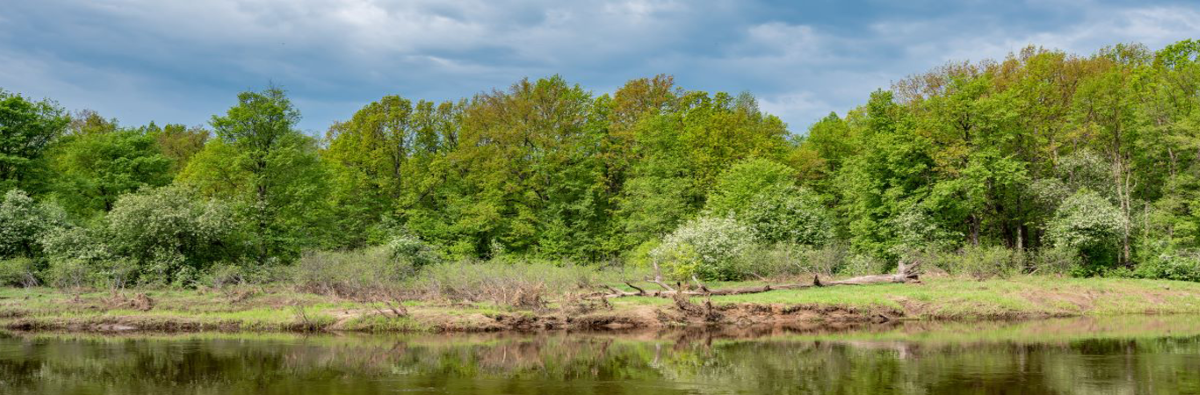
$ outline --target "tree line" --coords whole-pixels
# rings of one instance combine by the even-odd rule
[[[458,101],[437,102],[386,95],[314,138],[297,130],[299,112],[279,87],[238,94],[237,103],[204,126],[165,125],[125,126],[91,111],[69,113],[55,103],[0,90],[0,254],[5,282],[105,282],[182,283],[218,266],[285,266],[309,250],[350,250],[390,244],[449,262],[510,256],[587,263],[661,264],[670,275],[736,280],[751,272],[739,262],[783,248],[834,249],[885,270],[900,259],[1003,250],[1000,262],[1018,271],[1200,279],[1200,41],[1184,40],[1155,51],[1138,44],[1115,45],[1086,56],[1032,47],[994,61],[950,63],[870,93],[864,105],[820,119],[805,133],[791,133],[781,119],[760,110],[753,95],[685,90],[668,75],[631,80],[613,93],[597,95],[557,76],[528,80]]]

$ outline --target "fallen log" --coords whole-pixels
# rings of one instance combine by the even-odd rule
[[[697,284],[700,290],[675,290],[665,285],[658,279],[648,280],[661,286],[666,290],[648,292],[626,281],[626,285],[638,291],[636,292],[623,291],[610,286],[606,286],[612,293],[600,295],[604,298],[610,298],[634,296],[646,296],[672,298],[679,296],[715,296],[749,294],[767,292],[775,290],[854,285],[919,282],[919,261],[906,266],[902,260],[895,274],[859,276],[843,280],[822,282],[818,276],[814,276],[812,284],[768,284],[760,286],[756,286],[710,290],[697,280]]]

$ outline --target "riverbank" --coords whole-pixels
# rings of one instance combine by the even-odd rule
[[[677,299],[637,296],[600,300],[560,294],[530,309],[493,304],[430,300],[368,302],[293,291],[290,287],[245,287],[222,290],[127,290],[119,293],[105,292],[69,293],[46,288],[0,289],[0,327],[11,330],[112,332],[129,331],[315,331],[390,332],[439,331],[460,332],[569,329],[582,330],[710,326],[793,328],[835,327],[903,321],[971,321],[1029,319],[1055,317],[1184,314],[1200,314],[1200,283],[1153,280],[1092,278],[1083,279],[1036,276],[1021,276],[983,281],[944,277],[928,278],[919,283],[809,288],[748,294]],[[761,285],[753,282],[710,285],[713,290]],[[632,291],[627,285],[612,286]]]

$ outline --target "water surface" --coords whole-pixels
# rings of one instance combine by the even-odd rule
[[[940,324],[918,323],[844,330],[736,330],[675,332],[498,334],[484,335],[358,335],[208,334],[164,335],[0,334],[0,393],[16,395],[149,394],[322,394],[1036,394],[1200,394],[1200,317],[1143,317],[976,324]]]

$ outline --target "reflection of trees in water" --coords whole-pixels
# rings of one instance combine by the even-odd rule
[[[1169,394],[1200,390],[1200,338],[1086,340],[1044,343],[994,342],[946,343],[887,340],[732,340],[686,334],[672,339],[635,339],[606,335],[577,335],[557,333],[531,336],[455,336],[300,338],[277,340],[243,340],[236,337],[184,339],[92,339],[20,338],[0,339],[0,384],[7,394],[142,393],[199,394],[364,394],[399,388],[444,388],[450,393],[635,393],[651,387],[662,393],[692,392],[918,394],[955,393],[1111,393]]]

